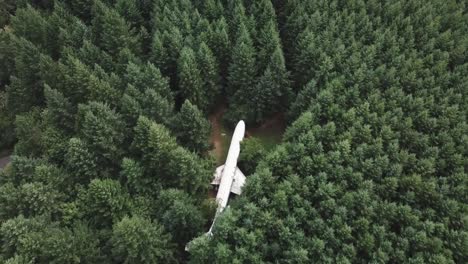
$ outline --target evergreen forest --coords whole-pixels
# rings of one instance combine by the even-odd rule
[[[468,263],[468,2],[461,0],[17,0],[1,0],[0,11],[0,151],[11,151],[11,162],[0,171],[0,263],[14,264],[39,263],[282,263]],[[216,164],[212,151],[210,116],[222,105],[225,110],[221,120],[231,131],[239,120],[244,120],[249,130],[281,115],[286,127],[279,143],[268,149],[256,137],[247,137],[242,144],[239,166],[248,177],[241,196],[231,197],[228,208],[217,217],[212,236],[205,235],[213,221],[217,205],[209,190]]]

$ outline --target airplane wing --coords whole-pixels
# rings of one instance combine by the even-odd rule
[[[244,185],[246,177],[245,176],[240,170],[237,166],[236,168],[233,181],[230,192],[240,195],[241,194],[243,185]]]
[[[219,185],[221,180],[223,170],[225,165],[220,165],[222,166],[217,167],[215,171],[213,177],[214,175],[214,178],[211,183],[213,185]]]
[[[230,192],[240,195],[242,191],[241,190],[245,182],[245,176],[240,170],[237,166],[234,173],[234,176],[233,181]],[[213,185],[219,185],[221,181],[222,175],[224,168],[225,165],[220,165],[222,166],[217,167],[214,173],[214,177],[211,183]]]

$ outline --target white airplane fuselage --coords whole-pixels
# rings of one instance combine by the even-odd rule
[[[241,171],[237,167],[237,162],[240,152],[240,144],[244,137],[245,133],[245,123],[241,120],[236,126],[235,130],[233,134],[230,146],[226,160],[225,164],[217,168],[214,175],[215,177],[212,184],[219,185],[218,190],[216,197],[216,201],[218,205],[216,215],[212,225],[208,233],[211,234],[211,230],[218,215],[224,210],[227,205],[230,193],[240,194],[245,181],[245,177]]]

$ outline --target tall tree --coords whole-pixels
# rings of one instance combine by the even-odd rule
[[[7,89],[8,94],[9,94],[7,103],[8,109],[12,114],[28,111],[31,107],[43,105],[44,101],[40,76],[40,51],[35,45],[23,38],[18,38],[14,37],[12,44],[14,45],[15,55],[15,70],[11,78],[11,82]]]
[[[207,101],[212,101],[207,104],[212,107],[214,99],[220,95],[221,91],[220,80],[219,65],[210,48],[203,42],[200,45],[196,55],[197,60],[203,81],[203,88],[205,91]]]
[[[210,129],[211,127],[209,121],[205,118],[200,110],[194,105],[192,105],[190,101],[186,100],[182,106],[174,121],[174,128],[173,130],[179,142],[188,149],[199,153],[203,153],[205,151],[210,147],[209,143]]]
[[[255,51],[248,31],[244,24],[241,23],[236,44],[233,48],[231,62],[229,66],[229,73],[228,77],[229,83],[228,87],[227,94],[230,97],[237,93],[242,93],[246,90],[251,89],[254,83],[254,79],[257,71],[256,66],[255,55]],[[239,95],[242,99],[242,95]]]
[[[107,179],[102,180],[98,179],[95,179],[91,181],[86,189],[82,189],[78,195],[78,207],[83,215],[90,219],[92,224],[96,227],[111,227],[113,223],[119,222],[129,211],[129,200],[128,193],[123,189],[118,181]]]
[[[66,146],[67,150],[65,154],[65,158],[64,162],[66,167],[74,177],[74,182],[79,183],[86,184],[92,179],[98,176],[100,173],[98,170],[98,161],[96,156],[90,151],[89,147],[86,143],[81,140],[77,138],[71,138]]]
[[[111,239],[112,247],[112,251],[115,261],[126,263],[175,263],[173,248],[170,241],[170,237],[158,223],[143,218],[139,216],[125,217],[113,226]]]
[[[125,48],[130,49],[133,53],[139,54],[139,50],[138,39],[135,33],[130,28],[124,18],[122,18],[116,10],[108,7],[100,1],[95,1],[93,8],[94,17],[93,20],[93,38],[95,43],[111,55],[115,57]]]
[[[200,69],[197,63],[197,59],[195,54],[193,50],[188,47],[184,47],[181,52],[180,57],[178,60],[177,68],[178,74],[178,82],[180,95],[183,100],[189,100],[198,107],[203,110],[206,110],[208,105],[208,99],[205,90],[203,86],[203,82]]]
[[[276,50],[276,49],[281,48],[281,44],[278,30],[275,21],[269,20],[261,29],[257,38],[258,46],[258,68],[261,70],[265,70],[270,63],[272,55]]]
[[[124,125],[119,114],[118,114],[106,104],[95,102],[90,102],[89,104],[83,105],[79,105],[78,110],[78,116],[77,120],[78,126],[78,133],[82,139],[86,142],[90,150],[94,154],[97,159],[97,163],[101,171],[115,170],[114,165],[119,164],[123,150],[122,144],[125,140]]]

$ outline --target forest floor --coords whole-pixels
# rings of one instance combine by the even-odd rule
[[[0,169],[4,168],[10,161],[10,155],[11,151],[3,150],[5,151],[0,151]]]
[[[217,108],[209,117],[212,128],[211,135],[211,143],[213,147],[211,153],[216,159],[218,165],[222,165],[225,161],[229,147],[233,131],[224,125],[222,118],[226,108],[224,105]],[[246,127],[245,137],[257,137],[264,146],[266,150],[270,150],[280,143],[286,127],[286,123],[283,114],[279,113],[270,118],[260,125],[252,128]]]

